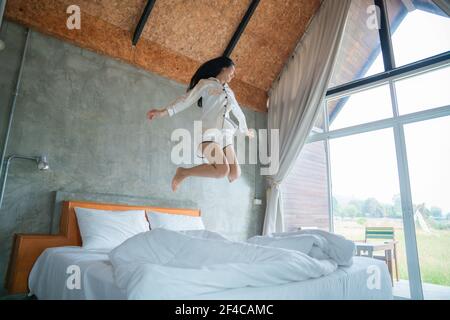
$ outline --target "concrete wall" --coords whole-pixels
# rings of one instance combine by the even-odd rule
[[[118,61],[105,57],[33,31],[31,37],[9,143],[7,147],[7,154],[36,155],[47,153],[51,169],[47,172],[39,172],[33,162],[22,160],[14,160],[10,168],[3,205],[0,211],[0,278],[2,288],[14,233],[47,233],[51,229],[56,193],[89,195],[90,199],[103,199],[98,194],[106,195],[110,202],[115,199],[122,201],[126,197],[147,203],[162,202],[201,208],[205,224],[208,229],[219,232],[232,239],[243,239],[261,232],[265,205],[265,192],[258,165],[242,165],[242,178],[230,184],[227,180],[188,178],[175,194],[170,190],[170,182],[177,166],[170,161],[170,152],[175,143],[170,140],[170,134],[175,128],[183,127],[192,130],[192,122],[201,114],[199,108],[194,107],[173,118],[165,118],[149,123],[145,117],[146,111],[152,107],[160,107],[172,101],[185,92],[185,86]],[[6,22],[2,30],[1,38],[6,40],[6,49],[0,52],[0,121],[1,145],[3,141],[12,90],[19,64],[25,29],[21,26]],[[253,112],[243,107],[250,128],[267,128],[267,114]],[[253,205],[254,196],[263,199],[263,205]]]

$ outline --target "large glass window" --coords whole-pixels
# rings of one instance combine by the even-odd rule
[[[333,100],[328,100],[327,105],[330,130],[334,130],[360,124],[392,117],[392,108],[391,103],[390,90],[388,85],[384,85],[367,90],[348,96]]]
[[[349,217],[381,218],[389,216],[401,217],[401,212],[390,210],[394,205],[394,199],[400,192],[399,187],[393,134],[391,129],[385,129],[338,138],[330,140],[330,155],[331,175],[333,184],[332,193],[337,205],[333,208],[334,216]],[[364,238],[364,229],[354,238],[360,240]]]
[[[365,235],[366,228],[383,227],[392,227],[394,231],[394,238],[398,241],[397,250],[398,257],[397,264],[400,279],[408,279],[407,264],[405,250],[405,246],[398,174],[393,129],[383,129],[330,140],[330,161],[333,203],[334,232],[343,235],[347,238],[359,242],[366,242]]]
[[[427,72],[418,76],[408,78],[395,82],[398,103],[399,113],[404,114],[416,112],[439,107],[450,106],[450,67],[440,69]]]
[[[283,183],[283,200],[286,214],[285,221],[289,231],[304,226],[324,227],[328,213],[331,230],[357,241],[365,240],[366,229],[372,227],[385,227],[393,230],[397,242],[397,261],[400,280],[394,282],[394,295],[402,297],[440,299],[450,299],[450,114],[450,18],[430,0],[376,0],[377,4],[383,3],[387,11],[381,10],[380,21],[388,21],[390,30],[370,30],[366,22],[369,7],[374,4],[373,0],[354,0],[352,2],[343,40],[341,44],[326,98],[314,127],[292,171]],[[391,69],[389,61],[395,62]],[[412,225],[415,229],[403,227]]]
[[[414,216],[421,274],[424,285],[424,298],[435,299],[444,298],[446,292],[438,289],[443,286],[450,287],[450,116],[405,125],[405,134],[408,157],[412,196],[414,207]],[[446,297],[450,300],[449,290]]]
[[[377,58],[381,51],[379,33],[376,27],[370,27],[368,9],[370,13],[370,8],[374,8],[374,4],[373,0],[358,0],[351,3],[340,49],[338,53],[337,59],[329,86],[330,88],[372,75],[384,71],[382,60]]]
[[[442,53],[446,52],[450,50],[450,18],[431,0],[386,0],[388,14],[390,19],[390,30],[392,37],[392,45],[396,66],[401,66]]]

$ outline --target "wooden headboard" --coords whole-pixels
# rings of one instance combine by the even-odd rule
[[[102,210],[122,211],[127,210],[141,210],[183,215],[196,216],[200,216],[200,210],[196,209],[169,208],[146,206],[140,206],[121,204],[111,204],[81,201],[63,201],[62,206],[59,234],[55,235],[45,234],[15,234],[6,279],[6,288],[10,294],[21,293],[28,293],[28,277],[35,262],[40,255],[46,248],[66,246],[81,246],[82,242],[76,217],[74,208],[78,207]]]

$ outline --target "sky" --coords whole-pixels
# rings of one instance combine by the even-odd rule
[[[393,196],[400,193],[399,188],[393,129],[389,128],[381,130],[330,140],[330,153],[333,194],[338,197],[361,199],[373,197],[384,203],[392,203]],[[446,117],[405,125],[405,134],[413,200],[414,204],[425,203],[427,207],[436,206],[441,208],[444,213],[450,213],[450,116]],[[399,66],[450,50],[450,19],[419,10],[415,10],[409,13],[392,36],[396,65]],[[442,106],[450,105],[450,66],[440,70],[429,72],[415,78],[404,79],[396,83],[400,114],[404,114]],[[353,95],[334,121],[330,130],[392,117],[389,89],[387,85],[365,92]],[[382,68],[382,58],[380,53],[367,73],[369,75]]]

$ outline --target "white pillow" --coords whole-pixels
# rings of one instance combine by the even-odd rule
[[[75,207],[75,211],[82,240],[82,248],[93,250],[91,249],[111,250],[129,238],[139,233],[149,231],[149,225],[145,215],[145,210],[114,211],[90,209]]]
[[[150,224],[150,229],[163,228],[174,231],[189,230],[204,230],[205,228],[201,217],[195,216],[190,216],[175,214],[164,213],[152,212],[147,212],[147,216]]]

